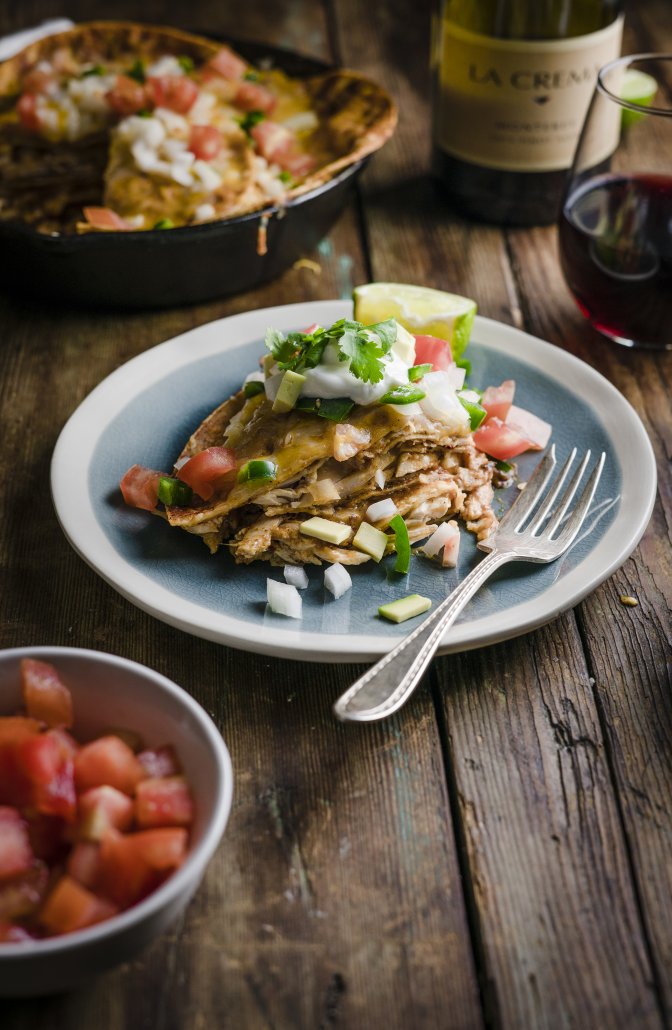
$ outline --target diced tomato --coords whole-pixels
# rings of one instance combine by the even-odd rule
[[[110,917],[118,911],[117,907],[107,900],[96,895],[66,874],[60,878],[43,905],[39,918],[40,923],[52,933],[57,934],[71,932],[94,924]]]
[[[21,664],[22,692],[25,706],[29,717],[41,720],[51,727],[57,726],[70,727],[72,723],[72,698],[69,690],[63,683],[54,666],[49,663],[31,659],[22,659]]]
[[[148,99],[144,86],[129,76],[118,75],[114,87],[106,93],[105,98],[112,110],[123,117],[135,114],[148,106]]]
[[[79,796],[79,837],[91,841],[100,841],[107,831],[112,828],[122,831],[129,829],[133,821],[134,809],[133,800],[126,794],[107,784],[89,789]]]
[[[72,825],[60,816],[48,815],[33,811],[26,814],[29,838],[33,852],[37,858],[51,864],[58,863],[64,858],[71,844],[71,837]]]
[[[99,738],[81,748],[75,759],[74,766],[75,782],[78,793],[82,793],[94,787],[109,785],[124,793],[132,796],[138,783],[146,776],[146,772],[131,749],[119,737],[109,735]]]
[[[100,844],[92,841],[79,841],[73,848],[68,857],[66,866],[68,874],[79,883],[91,890],[96,888],[100,875]]]
[[[144,746],[144,738],[138,733],[125,727],[110,726],[105,728],[104,732],[100,735],[112,735],[118,737],[136,754],[142,750]]]
[[[256,144],[259,151],[270,163],[274,163],[298,178],[306,174],[311,170],[315,163],[314,157],[302,151],[294,134],[284,126],[269,119],[265,119],[251,128],[250,133]]]
[[[20,747],[20,761],[31,785],[31,803],[40,814],[58,816],[68,821],[74,821],[76,813],[76,803],[73,760],[71,755],[67,752],[58,736],[52,730],[24,740]]]
[[[37,109],[37,103],[35,94],[31,93],[24,93],[19,99],[17,103],[17,112],[21,123],[24,128],[32,132],[37,132],[42,128]]]
[[[148,777],[167,777],[180,774],[182,770],[175,749],[170,745],[165,745],[155,750],[147,750],[140,752],[137,756],[138,760],[144,767]]]
[[[186,829],[182,827],[164,827],[143,830],[125,837],[133,846],[137,854],[153,869],[159,871],[171,870],[179,867],[186,857],[187,852],[188,834]]]
[[[140,900],[158,886],[161,881],[160,875],[138,851],[134,841],[136,834],[124,835],[112,830],[106,834],[100,846],[99,888],[104,895],[110,898],[123,909]]]
[[[39,734],[41,725],[37,720],[21,716],[0,717],[0,804],[8,804],[21,807],[29,803],[31,795],[31,786],[20,760],[19,746],[26,740]]]
[[[20,943],[33,940],[36,938],[22,927],[6,922],[0,922],[0,943]]]
[[[64,755],[74,758],[78,751],[80,746],[69,732],[58,725],[50,730],[51,736],[58,741],[61,750]]]
[[[511,405],[506,421],[507,426],[514,429],[526,438],[528,442],[528,449],[535,450],[541,450],[546,447],[552,432],[551,425],[527,410]]]
[[[179,471],[179,478],[190,486],[203,500],[209,500],[213,494],[228,483],[232,483],[232,478],[230,474],[236,467],[236,459],[234,453],[229,448],[216,446],[208,448],[192,457]]]
[[[125,503],[131,506],[150,511],[154,510],[158,502],[158,484],[163,473],[150,469],[139,464],[135,464],[129,468],[120,481],[120,487]]]
[[[210,161],[216,157],[222,149],[223,143],[223,135],[216,127],[208,125],[195,125],[191,127],[189,138],[188,149],[194,154],[196,158],[201,160]]]
[[[236,92],[233,101],[236,106],[247,112],[256,110],[261,111],[267,114],[271,113],[277,105],[277,97],[269,90],[265,87],[257,83],[245,81],[241,83]]]
[[[129,231],[133,229],[125,220],[110,208],[102,207],[84,207],[83,213],[87,223],[93,228],[103,231]]]
[[[475,446],[496,460],[506,461],[521,454],[529,448],[530,442],[513,427],[496,417],[490,417],[475,431],[472,438]]]
[[[154,106],[166,108],[180,114],[186,114],[191,108],[199,95],[199,89],[195,82],[186,76],[175,75],[149,77],[145,86],[145,95]]]
[[[25,74],[22,79],[23,92],[35,95],[47,92],[49,87],[55,82],[54,73],[35,67]]]
[[[497,417],[503,422],[507,420],[507,416],[513,400],[516,385],[514,380],[506,380],[499,386],[489,386],[484,392],[481,401],[481,405],[486,409],[488,418],[493,417]]]
[[[416,335],[415,340],[415,364],[432,364],[434,371],[447,371],[453,363],[453,359],[450,345],[448,341],[436,337],[425,335]]]
[[[135,800],[135,819],[139,829],[173,826],[188,826],[193,822],[194,806],[192,795],[183,776],[173,776],[147,779],[138,784]]]
[[[231,50],[227,47],[222,47],[219,51],[207,64],[207,68],[228,80],[235,81],[242,79],[246,72],[248,67],[247,63]]]
[[[3,881],[0,885],[0,921],[13,921],[28,918],[34,914],[42,903],[49,886],[49,871],[44,862],[35,862],[29,869],[19,875]]]
[[[28,829],[25,821],[17,809],[3,805],[0,809],[0,878],[12,877],[25,872],[32,865],[34,858],[28,835]]]

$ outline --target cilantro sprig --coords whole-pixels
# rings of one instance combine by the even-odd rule
[[[396,339],[397,327],[394,318],[368,326],[359,322],[347,319],[341,319],[328,328],[317,327],[313,333],[290,332],[286,334],[272,328],[267,331],[265,342],[280,370],[291,370],[297,372],[316,367],[321,361],[326,346],[330,343],[336,344],[339,361],[348,361],[350,370],[354,376],[362,381],[375,384],[384,378],[384,359],[391,349]]]

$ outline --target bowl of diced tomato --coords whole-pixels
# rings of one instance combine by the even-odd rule
[[[180,687],[151,669],[117,656],[76,648],[36,647],[0,651],[0,996],[38,995],[67,990],[132,957],[173,922],[194,894],[224,831],[231,805],[233,776],[229,754],[219,732],[207,713]]]

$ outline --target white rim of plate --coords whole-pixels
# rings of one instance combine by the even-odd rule
[[[143,352],[110,374],[88,395],[71,416],[58,438],[51,463],[51,488],[56,513],[64,533],[75,551],[120,594],[154,617],[188,633],[251,652],[289,658],[335,662],[372,660],[396,645],[399,638],[369,634],[340,635],[264,626],[231,616],[186,601],[148,577],[124,559],[109,541],[96,517],[88,487],[89,466],[98,443],[111,418],[158,379],[202,359],[240,346],[262,337],[269,325],[284,331],[315,322],[325,325],[352,314],[351,301],[327,300],[278,306],[246,312],[200,326]],[[580,602],[627,559],[641,539],[650,518],[656,494],[656,467],[652,446],[636,411],[612,384],[584,362],[565,351],[513,327],[478,316],[471,338],[497,351],[510,354],[563,385],[592,408],[612,442],[617,440],[622,477],[619,513],[605,534],[579,565],[551,584],[543,594],[505,610],[451,627],[438,652],[451,653],[488,645],[534,630]]]

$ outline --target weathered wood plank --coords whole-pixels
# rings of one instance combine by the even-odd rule
[[[454,763],[455,793],[463,819],[462,829],[474,893],[474,910],[482,931],[487,982],[486,1003],[496,1023],[505,1026],[608,1028],[661,1026],[627,855],[587,669],[572,642],[576,632],[571,614],[523,639],[516,647],[500,645],[473,654],[468,669],[459,658],[444,659],[434,665],[446,715],[449,753]]]

